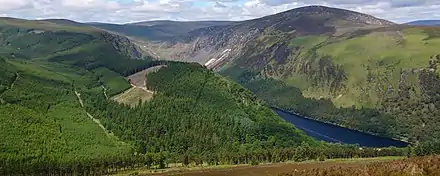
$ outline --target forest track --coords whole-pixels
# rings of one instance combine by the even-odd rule
[[[81,98],[81,94],[75,90],[76,91],[74,91],[82,108],[84,107],[84,104]]]
[[[107,133],[105,134],[111,135],[107,132],[109,131],[103,126],[99,120],[93,117],[90,113],[86,112],[87,116],[93,121],[97,124],[98,124],[99,127]]]
[[[154,94],[154,91],[148,90],[147,85],[147,75],[151,73],[159,71],[161,68],[166,67],[168,66],[166,65],[159,65],[157,66],[153,66],[131,75],[126,78],[129,80],[130,80],[130,85],[135,88],[139,88],[149,93]]]
[[[17,71],[15,74],[15,78],[13,82],[10,84],[9,89],[10,90],[14,88],[16,81],[18,81],[20,76],[20,75]],[[1,92],[0,93],[0,104],[7,103],[2,97],[4,92],[6,92],[6,90],[5,90]]]
[[[101,122],[85,110],[87,116],[103,130],[109,138],[114,138],[118,139],[118,141],[122,142],[123,144],[123,142],[117,138],[118,137],[114,136],[114,134],[109,132],[102,124]],[[81,94],[75,90],[74,93],[75,93],[82,108],[84,108],[84,104],[82,98],[81,99]]]
[[[14,81],[11,83],[10,88],[11,89],[13,89],[14,86],[16,82],[16,80],[17,82],[20,76],[18,72],[16,72],[16,75]]]
[[[151,73],[155,72],[159,70],[163,67],[166,67],[166,65],[160,65],[156,66],[150,67],[139,72],[133,74],[127,77],[126,78],[130,80],[131,84],[135,85],[139,87],[146,87],[146,76]]]
[[[101,86],[103,89],[104,96],[107,98],[105,99],[109,99],[107,92],[107,90],[102,84]]]

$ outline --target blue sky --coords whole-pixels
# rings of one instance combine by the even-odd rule
[[[243,20],[260,17],[307,5],[322,5],[358,11],[396,22],[405,22],[420,19],[440,19],[440,0],[0,0],[0,16],[5,16],[30,19],[59,18],[65,18],[82,22],[88,22],[92,21],[97,22],[124,23],[153,20],[180,20],[184,21],[203,20]]]

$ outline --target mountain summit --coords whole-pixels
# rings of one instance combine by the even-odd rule
[[[189,60],[205,64],[209,61],[217,60],[218,65],[231,59],[238,56],[249,42],[270,31],[286,32],[290,35],[300,36],[311,35],[323,35],[330,36],[339,35],[360,29],[369,28],[376,28],[395,24],[394,23],[368,15],[352,11],[322,6],[307,6],[256,19],[232,23],[227,25],[213,26],[197,29],[175,38],[164,48],[163,44],[158,45],[159,50],[158,53],[164,58],[170,58],[174,60]]]
[[[324,17],[330,20],[344,20],[359,24],[374,25],[393,25],[394,23],[386,20],[377,18],[373,16],[353,11],[342,9],[334,8],[323,6],[306,6],[286,11],[278,14],[272,15],[274,17],[279,17],[280,15],[287,16],[307,16],[305,15],[314,16],[319,16]],[[270,15],[266,17],[271,17]]]

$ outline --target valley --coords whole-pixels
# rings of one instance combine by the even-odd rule
[[[440,151],[440,112],[440,74],[438,67],[440,60],[440,27],[399,24],[359,12],[322,6],[305,6],[279,13],[245,21],[150,21],[124,24],[84,23],[61,19],[29,20],[10,18],[0,18],[0,115],[0,175],[120,175],[141,174],[172,175],[358,175],[363,172],[372,175],[402,174],[415,175],[438,175],[438,155]]]
[[[437,139],[439,133],[436,127],[439,119],[436,114],[437,100],[433,97],[439,93],[427,86],[429,80],[436,80],[438,75],[427,72],[438,72],[435,66],[437,62],[440,31],[439,27],[404,25],[395,23],[357,12],[320,6],[308,6],[260,18],[233,23],[200,28],[165,39],[149,40],[148,48],[165,59],[199,63],[228,77],[250,89],[260,98],[277,107],[322,121],[377,135],[399,139],[414,143]],[[321,104],[325,108],[309,109],[309,104]],[[285,92],[288,88],[290,94],[279,92],[280,88]],[[287,96],[296,96],[287,101]],[[270,88],[265,83],[272,84]]]

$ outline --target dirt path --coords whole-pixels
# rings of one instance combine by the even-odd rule
[[[94,122],[106,133],[109,138],[115,137],[116,139],[116,136],[112,135],[114,134],[109,133],[107,129],[103,126],[99,120],[95,118],[89,113],[86,110],[86,115]],[[76,91],[74,91],[82,108],[84,108],[84,104],[82,98],[81,99],[81,94],[75,90]]]
[[[16,84],[16,80],[17,82],[20,76],[18,72],[15,73],[15,78],[13,82],[10,84],[9,89],[9,90],[14,88],[15,82]],[[6,101],[2,98],[3,94],[6,90],[2,92],[0,92],[0,104],[6,103]]]
[[[10,88],[11,89],[13,89],[14,86],[16,82],[16,80],[17,82],[20,76],[18,72],[16,72],[16,76],[14,81],[11,83]]]
[[[154,92],[150,90],[147,89],[147,84],[146,82],[147,76],[150,72],[151,73],[155,72],[159,70],[163,67],[166,67],[166,65],[159,65],[157,66],[151,67],[143,70],[127,77],[130,81],[131,86],[135,88],[139,88],[149,93],[154,94]]]
[[[100,86],[103,88],[103,92],[106,98],[106,99],[110,99],[109,98],[107,94],[107,89],[102,85]]]
[[[157,66],[151,67],[143,70],[127,77],[127,79],[129,79],[131,83],[132,84],[133,84],[140,87],[145,87],[146,80],[146,76],[150,73],[155,72],[159,70],[163,67],[166,67],[166,65],[159,65]]]
[[[98,124],[99,127],[103,130],[109,135],[105,127],[101,124],[99,120],[94,118],[90,113],[86,112],[87,116],[97,124]]]
[[[83,102],[81,98],[81,94],[79,93],[75,90],[76,91],[74,91],[76,95],[81,106],[81,107],[85,107],[84,106]]]

